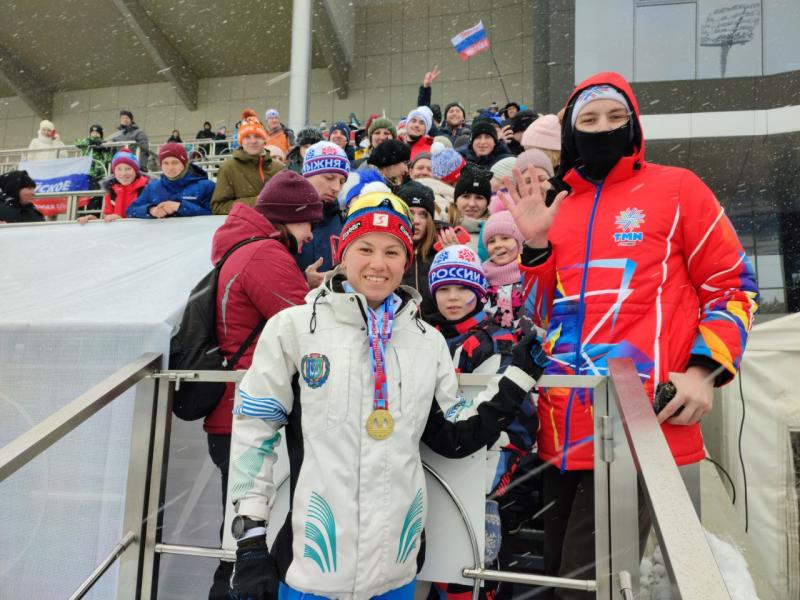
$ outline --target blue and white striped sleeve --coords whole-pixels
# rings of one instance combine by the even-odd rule
[[[239,402],[234,410],[231,446],[231,497],[238,514],[261,520],[268,520],[270,503],[275,491],[273,477],[273,466],[276,459],[275,448],[280,442],[280,428],[287,424],[294,400],[292,382],[296,369],[292,359],[296,336],[292,331],[291,318],[280,312],[268,321],[256,346],[252,364],[242,380],[239,391]]]
[[[240,389],[240,393],[241,403],[234,410],[234,415],[243,415],[263,419],[274,422],[282,426],[288,424],[288,414],[286,409],[281,402],[274,398],[268,397],[255,397]]]

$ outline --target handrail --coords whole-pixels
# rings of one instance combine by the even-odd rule
[[[607,498],[596,496],[596,518],[607,522],[597,522],[597,579],[580,580],[484,569],[481,563],[475,534],[457,497],[443,480],[425,464],[426,470],[440,483],[455,502],[468,529],[476,566],[463,568],[462,576],[475,579],[473,598],[482,579],[595,591],[597,598],[634,597],[637,579],[638,555],[630,528],[635,522],[635,484],[637,472],[673,587],[683,599],[730,600],[729,595],[703,530],[634,365],[630,359],[608,359],[608,376],[543,376],[538,382],[541,387],[569,387],[594,389],[596,486]],[[244,371],[157,371],[164,356],[155,352],[141,355],[0,450],[0,481],[4,480],[138,382],[136,406],[149,407],[133,427],[149,431],[148,454],[151,458],[139,480],[131,483],[129,471],[129,495],[135,500],[124,525],[126,535],[70,598],[80,599],[127,548],[134,545],[138,550],[123,557],[120,568],[132,561],[139,564],[137,590],[146,591],[153,581],[152,564],[157,555],[171,553],[232,559],[230,550],[159,543],[155,515],[160,513],[163,502],[172,386],[178,387],[181,381],[241,381]],[[460,375],[460,385],[485,385],[486,375]],[[136,523],[147,523],[139,534],[133,531]],[[125,586],[137,578],[126,572]]]
[[[644,389],[634,364],[630,359],[608,359],[608,365],[611,383],[616,392],[614,396],[626,438],[653,520],[653,524],[672,583],[682,599],[731,600],[695,510]]]
[[[471,569],[465,568],[462,572],[464,577],[482,580],[526,584],[524,585],[535,585],[547,587],[556,587],[562,589],[572,589],[590,592],[597,590],[595,580],[586,580],[556,577],[532,574],[484,569]]]
[[[0,483],[47,449],[97,412],[159,367],[162,355],[157,353],[146,353],[126,365],[35,426],[18,437],[0,450]]]
[[[124,537],[119,541],[107,556],[69,598],[69,600],[79,600],[85,596],[100,578],[110,567],[129,547],[136,539],[135,535],[132,531],[128,531]]]
[[[24,153],[37,153],[46,152],[83,150],[74,144],[64,144],[66,145],[46,148],[17,148],[0,150],[0,158],[9,155]],[[135,141],[131,140],[113,141],[115,140],[108,140],[99,145],[100,148],[112,148],[128,146],[138,146]]]
[[[155,546],[155,552],[161,554],[169,554],[185,556],[191,556],[207,558],[214,558],[229,562],[235,561],[236,555],[235,551],[222,548],[215,548],[174,544],[158,543]]]

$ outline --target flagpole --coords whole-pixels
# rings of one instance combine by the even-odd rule
[[[510,101],[504,82],[503,78],[494,54],[492,45],[490,43],[489,49],[491,56],[493,62],[499,77],[506,100],[507,105]]]

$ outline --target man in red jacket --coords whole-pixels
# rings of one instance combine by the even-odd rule
[[[560,193],[549,206],[537,185],[528,184],[515,168],[517,187],[506,177],[509,194],[501,194],[526,241],[521,262],[529,310],[536,323],[547,330],[544,347],[551,359],[545,374],[607,374],[607,358],[628,357],[634,361],[648,395],[653,400],[657,383],[672,380],[678,392],[658,417],[663,432],[678,466],[693,464],[705,457],[699,421],[711,408],[714,387],[729,382],[735,376],[757,306],[755,276],[732,226],[710,189],[690,170],[647,163],[638,106],[629,84],[617,73],[600,73],[580,83],[568,100],[563,118],[560,177],[571,191]],[[548,574],[575,577],[592,577],[594,568],[593,429],[592,397],[588,391],[553,388],[540,390],[538,452],[551,466],[544,474],[544,504],[554,503],[545,515],[545,561]],[[559,589],[558,598],[590,598],[593,594]],[[640,521],[645,536],[650,523],[640,502]]]
[[[267,320],[286,307],[304,303],[308,289],[305,278],[293,257],[312,239],[311,224],[322,219],[323,204],[315,189],[303,176],[286,169],[273,176],[260,193],[253,208],[241,203],[236,204],[221,227],[215,232],[212,244],[212,261],[215,265],[234,244],[253,237],[269,238],[249,243],[236,250],[225,262],[219,275],[217,294],[217,334],[222,354],[230,359],[262,320]],[[203,423],[208,436],[209,455],[222,474],[223,508],[226,498],[235,385],[228,384],[224,397]],[[221,562],[215,574],[209,599],[228,599],[232,563]],[[255,341],[233,368],[246,369],[250,367],[255,346]]]

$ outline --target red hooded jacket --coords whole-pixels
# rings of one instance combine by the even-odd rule
[[[523,267],[527,311],[547,332],[544,347],[550,357],[547,374],[607,374],[607,358],[632,357],[651,400],[657,383],[668,380],[669,372],[683,372],[690,364],[724,368],[716,380],[718,386],[730,380],[736,372],[757,306],[757,291],[754,274],[734,230],[710,189],[691,170],[646,163],[638,106],[629,84],[617,73],[599,73],[578,85],[567,104],[562,135],[562,168],[572,191],[562,204],[548,236],[553,250],[544,263]],[[598,185],[581,175],[570,122],[574,99],[583,88],[608,83],[625,95],[632,109],[633,155],[622,157]],[[566,470],[593,469],[593,415],[591,394],[586,390],[551,388],[540,390],[538,450],[541,458]],[[664,423],[661,428],[678,465],[700,461],[704,456],[700,425],[681,426]]]
[[[238,249],[226,260],[219,275],[217,293],[217,334],[222,354],[230,358],[262,319],[268,319],[284,308],[305,302],[304,298],[308,291],[307,283],[294,258],[280,239],[280,234],[270,222],[254,209],[244,204],[236,204],[221,227],[215,232],[212,243],[212,263],[217,264],[227,251],[239,242],[252,237],[268,237],[272,239],[250,243]],[[231,434],[234,385],[228,384],[224,398],[204,421],[204,428],[209,434]],[[235,369],[245,369],[250,367],[257,340],[242,356]]]

